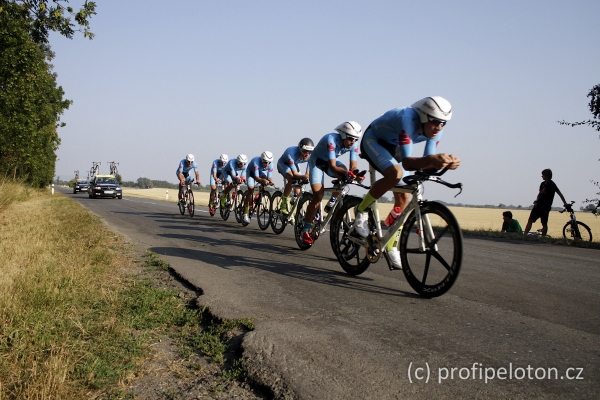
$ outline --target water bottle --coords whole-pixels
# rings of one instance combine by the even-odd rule
[[[330,199],[325,208],[325,211],[329,213],[331,210],[336,201],[336,196],[334,195],[332,195],[331,199]]]

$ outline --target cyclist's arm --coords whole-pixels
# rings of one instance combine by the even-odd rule
[[[459,167],[461,162],[459,158],[454,155],[443,153],[424,156],[426,157],[407,157],[402,161],[402,165],[405,169],[410,171],[424,169],[433,169],[438,170],[447,167],[451,169],[455,169]]]
[[[345,177],[347,172],[348,171],[344,168],[340,167],[337,165],[337,159],[335,158],[329,160],[329,168],[337,175],[341,177]]]

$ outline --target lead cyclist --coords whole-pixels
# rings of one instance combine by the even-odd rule
[[[372,184],[371,188],[358,206],[353,230],[360,236],[365,238],[369,234],[367,209],[380,197],[399,183],[404,174],[403,168],[409,171],[424,169],[438,170],[444,168],[455,169],[460,166],[460,159],[452,154],[436,153],[439,142],[443,135],[443,129],[447,122],[451,120],[453,111],[449,101],[439,96],[425,97],[406,108],[396,108],[388,111],[371,123],[364,133],[360,148],[363,156],[383,177]],[[391,225],[400,214],[410,199],[410,195],[406,193],[394,193],[394,207],[386,219],[386,225]],[[387,243],[386,248],[394,269],[402,269],[398,245],[398,235]],[[412,143],[426,142],[422,157],[412,157]]]
[[[195,173],[195,183],[200,185],[200,178],[196,163],[195,163],[193,154],[187,154],[185,158],[181,160],[177,169],[176,173],[179,183],[179,187],[178,198],[179,202],[183,201],[183,188],[186,184],[194,182],[194,177],[189,176],[189,172],[193,169]]]

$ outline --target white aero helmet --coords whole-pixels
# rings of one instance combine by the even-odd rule
[[[261,158],[263,162],[266,162],[271,163],[273,160],[273,153],[269,151],[265,151],[261,154]]]
[[[227,154],[221,154],[219,158],[222,163],[224,163],[228,162],[229,159]]]
[[[244,154],[239,154],[236,159],[239,163],[246,164],[248,160],[246,155]]]
[[[427,123],[431,118],[444,121],[449,121],[452,117],[452,107],[449,101],[442,97],[438,96],[434,96],[430,97],[427,97],[420,100],[410,106],[415,109],[419,115],[421,123]]]
[[[193,162],[194,160],[195,159],[193,154],[187,154],[185,159],[189,162]]]
[[[362,134],[362,130],[361,125],[354,121],[348,121],[339,125],[334,129],[342,135],[342,139],[346,139],[348,136],[352,138],[359,139]]]
[[[311,138],[306,137],[308,138],[304,138],[299,142],[298,146],[301,151],[307,151],[312,152],[314,149],[314,143]]]

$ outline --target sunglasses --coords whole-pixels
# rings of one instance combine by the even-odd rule
[[[350,142],[353,143],[357,141],[358,139],[353,137],[348,136],[347,135],[346,140],[352,141]]]
[[[441,125],[442,127],[446,125],[447,121],[442,120],[430,117],[428,117],[428,121],[434,124],[435,125]]]

